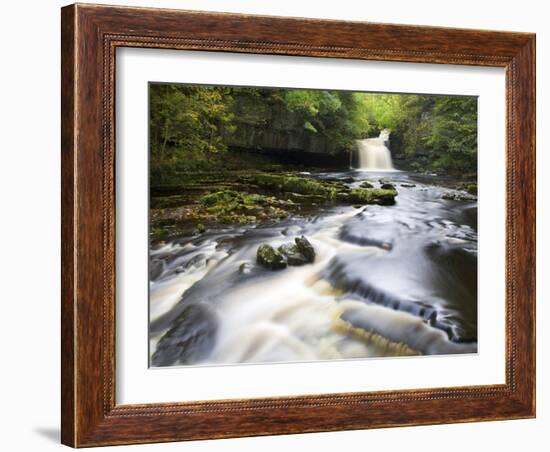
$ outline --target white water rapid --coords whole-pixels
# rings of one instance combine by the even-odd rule
[[[409,179],[405,172],[388,176],[399,189],[398,202],[392,206],[369,205],[359,208],[348,206],[326,206],[311,216],[296,215],[278,222],[260,225],[220,226],[198,234],[179,237],[169,242],[155,244],[150,250],[150,362],[152,367],[273,362],[288,362],[416,355],[475,353],[477,348],[477,206],[473,201],[460,203],[442,198],[450,189]],[[302,236],[309,240],[315,251],[314,263],[275,271],[257,264],[257,248],[265,242],[275,248]],[[366,170],[342,173],[323,173],[323,178],[340,181],[355,190],[364,183],[379,184],[378,178]]]
[[[387,146],[389,138],[389,132],[386,130],[382,130],[378,138],[370,138],[361,140],[357,140],[358,150],[358,169],[373,171],[392,171],[394,170],[390,151]]]

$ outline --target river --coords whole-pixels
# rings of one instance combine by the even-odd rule
[[[312,177],[338,179],[353,188],[368,180],[376,185],[382,177],[397,186],[399,193],[394,206],[333,206],[320,208],[315,215],[294,216],[268,225],[251,225],[214,229],[155,245],[150,250],[151,279],[150,284],[150,365],[158,366],[285,362],[419,355],[473,353],[477,352],[477,201],[442,199],[449,189],[438,185],[438,178],[393,171],[380,172],[351,170],[343,172],[313,173]],[[256,250],[261,243],[278,246],[300,236],[306,236],[317,252],[313,264],[273,271],[256,264]]]

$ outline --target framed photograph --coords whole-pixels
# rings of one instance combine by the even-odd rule
[[[62,443],[79,447],[524,418],[535,417],[535,35],[520,33],[74,4],[62,11]]]

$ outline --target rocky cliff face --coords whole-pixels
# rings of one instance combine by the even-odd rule
[[[280,127],[271,127],[268,129],[248,124],[243,124],[238,127],[237,131],[224,137],[225,143],[230,147],[234,147],[248,149],[257,149],[287,151],[298,151],[330,154],[334,154],[338,151],[333,148],[326,138],[319,136],[313,134],[304,129],[299,131],[295,129]]]
[[[223,140],[230,147],[246,149],[260,149],[274,151],[297,151],[330,154],[336,154],[340,150],[335,148],[321,132],[309,129],[304,123],[303,119],[298,114],[294,114],[282,105],[275,103],[258,102],[252,97],[241,95],[234,104],[234,126],[229,130],[223,131]]]

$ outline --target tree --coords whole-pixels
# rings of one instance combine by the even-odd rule
[[[477,98],[468,96],[461,97],[440,96],[435,99],[432,126],[430,135],[425,142],[431,148],[434,154],[434,167],[443,168],[455,171],[471,171],[476,168],[477,158]]]
[[[171,162],[180,158],[189,158],[190,155],[199,156],[225,149],[225,145],[221,137],[222,128],[232,120],[229,108],[232,100],[227,89],[210,87],[153,84],[150,88],[150,115],[151,149],[152,159],[160,164]]]

